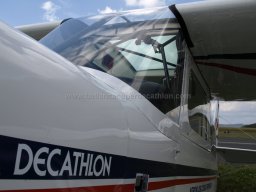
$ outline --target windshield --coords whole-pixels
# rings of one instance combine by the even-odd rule
[[[179,30],[179,25],[169,9],[166,7],[156,9],[138,10],[113,14],[101,15],[76,19],[70,19],[61,24],[60,26],[41,40],[40,42],[50,48],[77,65],[88,67],[110,74],[120,79],[131,86],[145,96],[147,94],[147,99],[163,112],[168,112],[170,108],[178,107],[180,101],[171,101],[172,107],[165,107],[168,105],[161,103],[165,100],[155,99],[155,94],[163,94],[172,92],[172,98],[174,93],[180,93],[180,76],[183,68],[181,36]]]

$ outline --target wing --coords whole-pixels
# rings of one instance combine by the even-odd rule
[[[27,25],[19,26],[15,28],[18,29],[29,36],[37,40],[39,40],[46,35],[55,28],[60,25],[61,21],[52,21],[54,22],[43,23]]]
[[[174,5],[170,7],[172,11],[177,18],[181,26],[186,40],[194,59],[198,66],[211,90],[212,95],[217,97],[222,98],[226,101],[237,100],[255,100],[256,96],[255,84],[256,82],[256,67],[255,62],[256,58],[255,43],[256,25],[251,24],[256,22],[256,1],[250,0],[243,0],[245,1],[236,0],[232,1],[201,1],[194,3],[182,4]]]

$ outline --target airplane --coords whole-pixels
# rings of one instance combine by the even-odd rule
[[[58,24],[52,32],[43,34],[40,43],[0,22],[0,55],[1,61],[0,80],[1,94],[0,101],[2,109],[0,113],[0,192],[20,191],[25,192],[96,191],[107,192],[111,191],[140,192],[152,191],[159,192],[187,192],[216,191],[218,174],[217,159],[218,152],[236,162],[256,162],[256,150],[226,148],[216,146],[216,138],[218,115],[218,102],[218,98],[229,100],[241,99],[250,100],[255,99],[255,92],[250,83],[255,81],[253,74],[254,69],[255,53],[254,35],[256,30],[254,26],[256,5],[255,1],[212,1],[173,5],[166,7],[130,11],[66,20]],[[240,76],[239,84],[235,84],[232,80]]]

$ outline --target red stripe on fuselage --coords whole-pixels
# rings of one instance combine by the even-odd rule
[[[228,65],[224,64],[216,63],[209,63],[204,61],[200,61],[196,60],[195,62],[198,64],[208,66],[215,67],[227,70],[238,73],[242,74],[253,75],[251,76],[256,76],[256,69],[250,68],[244,68],[233,66]]]
[[[120,185],[115,185],[95,186],[82,187],[66,188],[45,189],[24,189],[18,190],[20,189],[14,190],[0,190],[0,192],[18,192],[16,191],[23,192],[73,192],[118,192],[122,191],[129,192],[134,192],[134,184],[122,184]],[[149,191],[153,190],[157,190],[174,186],[181,185],[196,183],[204,182],[216,179],[216,177],[209,177],[205,178],[201,178],[183,179],[179,179],[162,181],[150,182],[148,186]]]

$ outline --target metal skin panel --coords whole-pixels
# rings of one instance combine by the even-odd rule
[[[133,103],[134,108],[128,107],[129,111],[127,114],[129,126],[129,146],[130,144],[129,156],[167,162],[175,162],[180,164],[216,169],[216,164],[213,164],[216,160],[214,155],[206,149],[204,149],[200,146],[193,143],[181,134],[187,130],[191,130],[188,122],[187,113],[183,112],[183,117],[181,121],[182,128],[178,125],[167,116],[162,113],[147,100],[142,97],[137,91],[125,83],[114,77],[102,72],[88,68],[81,67],[81,69],[88,72],[94,76],[94,77],[103,81],[111,87],[116,87],[120,92],[120,97]],[[205,144],[198,136],[196,142]],[[138,121],[144,117],[149,121],[146,122]],[[143,113],[134,113],[136,109]],[[155,155],[152,155],[152,150],[155,149]],[[187,88],[183,90],[183,94],[189,89]],[[189,62],[187,62],[187,67],[189,67]],[[186,103],[185,105],[181,108],[186,108]],[[162,160],[158,159],[161,155]],[[150,131],[150,127],[154,128]],[[159,134],[159,130],[162,134]],[[171,157],[172,161],[169,161]]]
[[[7,141],[1,144],[1,151],[8,151],[0,156],[1,162],[7,163],[0,171],[9,171],[11,179],[4,175],[0,176],[4,178],[0,183],[0,191],[9,190],[22,190],[34,189],[31,191],[59,191],[63,189],[78,191],[88,190],[103,191],[134,191],[135,174],[130,171],[147,170],[157,177],[150,178],[149,191],[180,191],[175,186],[186,185],[188,192],[194,185],[202,185],[206,182],[215,185],[216,179],[214,174],[205,174],[208,169],[216,170],[216,165],[209,153],[192,143],[180,134],[178,126],[173,121],[163,114],[143,97],[132,99],[124,99],[119,95],[132,96],[140,96],[137,92],[119,80],[106,74],[89,69],[81,69],[31,39],[16,32],[4,24],[0,23],[0,56],[1,60],[0,81],[1,94],[0,101],[1,105],[0,116],[0,136]],[[109,175],[114,174],[124,174],[119,178],[105,179],[108,175],[102,175],[103,178],[98,179],[95,170],[91,175],[91,179],[80,178],[74,167],[78,167],[73,162],[75,152],[79,157],[83,156],[91,157],[90,164],[94,164],[86,176],[90,176],[90,171],[99,168],[95,167],[96,158],[105,158],[105,167]],[[48,167],[54,167],[50,159],[59,156],[58,163],[51,174]],[[151,165],[156,168],[157,164],[161,167],[170,167],[174,172],[163,170],[150,170]],[[176,173],[183,176],[176,177],[171,175]],[[164,178],[159,177],[161,172],[165,174]],[[130,162],[140,162],[133,166]],[[111,99],[103,97],[106,95],[111,96]],[[184,175],[182,170],[189,171]],[[207,191],[214,191],[213,187]],[[58,172],[56,178],[53,174]],[[193,172],[197,175],[193,178]],[[60,174],[63,170],[65,174]],[[70,179],[71,174],[74,178]]]

